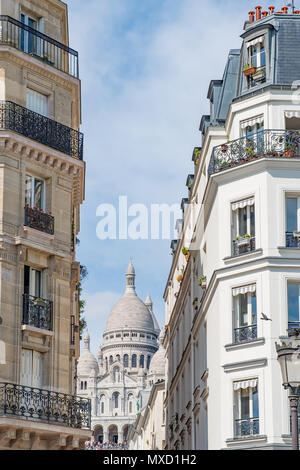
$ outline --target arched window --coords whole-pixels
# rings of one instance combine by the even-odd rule
[[[128,410],[129,414],[132,414],[133,410],[133,394],[129,394],[128,397]]]
[[[116,357],[116,359],[119,363],[120,361],[120,357],[119,353]]]
[[[110,356],[109,361],[110,366],[113,362],[113,356]]]
[[[150,366],[151,356],[148,355],[147,358],[147,368],[148,370]]]
[[[100,413],[103,414],[104,414],[105,410],[105,395],[101,395],[100,400]]]
[[[87,390],[87,381],[85,381],[84,384],[84,390]]]
[[[129,359],[128,354],[125,354],[123,358],[123,361],[124,367],[128,367],[129,365]]]
[[[143,368],[144,368],[144,355],[141,355],[140,358],[140,367]]]
[[[105,360],[106,372],[108,369],[108,359],[106,356]]]
[[[84,388],[84,384],[82,380],[80,384],[80,389],[83,390]]]
[[[113,408],[118,408],[119,406],[119,394],[118,392],[114,392],[112,396],[113,406]]]
[[[137,356],[138,355],[134,354],[132,356],[132,368],[136,368],[137,366]]]
[[[119,382],[120,380],[120,370],[117,366],[115,369],[114,367],[113,376],[113,382]]]

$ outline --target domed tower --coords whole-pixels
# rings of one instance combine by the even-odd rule
[[[77,366],[77,375],[78,379],[77,386],[77,391],[79,395],[88,396],[88,382],[90,376],[99,376],[99,370],[98,363],[94,355],[90,351],[90,336],[87,330],[84,339],[84,349],[79,358]]]
[[[103,343],[99,355],[101,358],[103,370],[108,373],[116,363],[120,363],[124,371],[131,375],[137,375],[140,369],[146,373],[149,369],[151,359],[157,348],[157,340],[159,333],[159,329],[157,321],[152,310],[152,300],[151,303],[151,309],[137,296],[135,288],[135,270],[131,260],[126,272],[126,287],[124,295],[113,308],[107,320],[106,329],[103,335]]]
[[[150,365],[149,371],[147,375],[147,383],[150,388],[153,385],[157,382],[165,379],[165,350],[163,344],[163,333],[161,332],[159,336],[159,340],[158,341],[159,347],[157,351],[153,356]]]

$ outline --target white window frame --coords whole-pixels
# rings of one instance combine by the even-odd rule
[[[257,393],[258,391],[258,385],[254,388],[250,387],[247,389],[243,389],[245,390],[249,390],[249,418],[243,418],[241,415],[241,407],[242,389],[241,389],[234,391],[234,392],[236,399],[235,403],[236,403],[235,415],[234,420],[252,419],[257,417],[253,417],[253,390],[257,389]],[[258,401],[258,408],[259,406],[259,399]],[[258,418],[256,419],[259,419],[259,414],[258,412]]]
[[[44,93],[41,92],[29,87],[27,87],[26,92],[26,108],[34,112],[43,115],[41,116],[49,117],[49,96]],[[30,106],[30,94],[32,99],[31,101],[35,104],[38,102],[39,106],[38,107],[34,106]],[[39,102],[40,99],[40,104]]]
[[[233,241],[238,236],[242,237],[246,234],[244,233],[240,233],[240,229],[239,212],[243,208],[237,208],[236,210],[232,210],[232,217],[233,237]],[[255,226],[255,202],[252,206],[248,205],[246,206],[247,210],[247,232],[245,232],[251,236],[251,238],[255,236],[254,234],[251,234],[251,212],[250,208],[254,206],[254,228]]]
[[[287,234],[287,199],[297,199],[297,231],[300,235],[300,198],[299,194],[291,194],[287,193],[285,196],[285,231]]]
[[[26,173],[26,179],[29,178],[31,178],[31,204],[28,204],[32,207],[34,207],[35,191],[35,180],[37,180],[42,181],[43,185],[42,204],[41,210],[42,208],[44,212],[45,211],[46,205],[46,184],[45,179],[31,175],[30,173]],[[25,184],[25,204],[26,202],[26,182]]]
[[[241,328],[249,326],[257,325],[257,321],[254,325],[252,322],[252,295],[255,291],[256,299],[257,302],[257,292],[256,290],[253,292],[248,292],[244,294],[240,294],[236,296],[233,296],[233,300],[234,320],[234,329]],[[247,295],[247,325],[239,325],[239,319],[241,318],[240,305],[240,296],[242,295]],[[256,313],[256,319],[257,317],[257,311]]]
[[[288,290],[288,286],[292,284],[298,286],[298,303],[299,307],[298,316],[298,320],[300,323],[300,281],[294,280],[296,281],[290,280],[287,283],[287,313],[288,323],[293,323],[293,321],[290,321],[289,316],[288,305],[289,301]]]

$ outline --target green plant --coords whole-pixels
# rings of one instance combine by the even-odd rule
[[[86,302],[81,298],[82,294],[82,283],[84,279],[88,276],[88,272],[86,266],[82,265],[80,265],[80,282],[78,283],[77,290],[78,294],[79,314],[79,333],[80,341],[82,338],[82,334],[87,325],[85,317],[84,317]]]
[[[251,235],[247,234],[245,234],[244,233],[243,238],[251,238]]]
[[[202,276],[198,278],[199,284],[199,286],[201,286],[205,284],[206,284],[207,278],[206,276]]]
[[[189,249],[185,247],[183,247],[182,250],[182,252],[184,256],[188,254],[189,253]]]

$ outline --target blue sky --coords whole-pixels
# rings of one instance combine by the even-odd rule
[[[68,0],[70,46],[79,51],[82,86],[82,130],[85,134],[86,188],[85,201],[81,209],[81,223],[80,242],[77,258],[88,267],[89,275],[83,286],[87,304],[86,315],[93,353],[97,355],[109,310],[123,294],[125,283],[125,271],[131,255],[136,269],[137,294],[144,300],[149,291],[154,303],[154,310],[160,325],[164,325],[164,312],[163,293],[171,264],[170,241],[99,240],[96,235],[96,227],[99,220],[96,216],[97,206],[102,203],[117,204],[119,195],[127,195],[129,204],[177,203],[188,194],[185,185],[187,174],[194,172],[191,160],[193,148],[201,144],[199,125],[202,114],[209,114],[207,92],[210,79],[221,79],[229,49],[240,48],[244,22],[248,17],[248,12],[256,6],[255,1],[217,0]],[[271,4],[280,9],[284,2],[259,2],[264,8]]]

